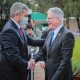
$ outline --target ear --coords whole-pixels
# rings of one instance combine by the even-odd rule
[[[62,20],[60,18],[57,18],[57,23],[58,23]]]
[[[16,16],[19,16],[19,13],[16,13]]]

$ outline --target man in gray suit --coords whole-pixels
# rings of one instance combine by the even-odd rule
[[[47,21],[49,26],[50,27],[48,28],[52,30],[49,32],[43,47],[43,53],[41,54],[37,54],[35,55],[33,60],[31,61],[36,61],[40,60],[41,57],[43,61],[44,58],[45,62],[45,66],[46,76],[46,80],[73,80],[72,71],[72,66],[71,62],[73,61],[71,61],[74,45],[74,38],[73,34],[64,27],[63,22],[64,18],[64,14],[62,10],[60,8],[56,7],[52,8],[50,8],[47,13],[48,13]]]

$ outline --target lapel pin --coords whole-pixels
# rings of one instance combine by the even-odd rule
[[[59,33],[58,35],[60,35]]]

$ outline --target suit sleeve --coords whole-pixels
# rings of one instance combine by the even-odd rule
[[[46,41],[43,46],[42,50],[41,50],[36,54],[35,54],[33,58],[34,58],[36,62],[39,61],[46,61],[47,54],[46,49],[46,44],[45,46]]]
[[[1,43],[5,51],[5,55],[7,59],[10,64],[11,65],[15,67],[22,73],[26,73],[27,70],[28,62],[21,57],[20,54],[19,48],[18,45],[18,37],[14,31],[12,30],[6,30],[8,31],[3,32],[1,38]]]
[[[41,37],[42,39],[46,39],[48,35],[48,34],[50,31],[51,30],[46,30],[42,32],[42,36]]]
[[[43,39],[37,40],[39,39],[35,40],[31,38],[27,35],[27,39],[28,45],[35,46],[37,46],[42,47],[44,44],[45,40]]]
[[[46,50],[46,46],[47,36],[49,32],[50,31],[44,31],[41,37],[41,39],[45,39],[45,42],[42,48],[41,46],[38,53],[34,55],[34,58],[36,62],[39,61],[46,61],[47,54]]]
[[[54,75],[53,76],[52,80],[59,80],[62,75],[63,75],[64,71],[65,68],[66,70],[67,63],[68,65],[71,61],[73,50],[74,44],[75,40],[74,42],[74,37],[72,33],[68,32],[64,37],[62,41],[61,52],[60,51],[61,56],[61,60],[59,66],[56,71]]]

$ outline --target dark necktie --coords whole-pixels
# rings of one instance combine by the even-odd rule
[[[27,43],[27,39],[26,41],[24,34],[22,27],[20,27],[20,34],[25,42],[26,43]]]
[[[20,28],[20,33],[22,37],[23,35],[23,31],[21,26]]]
[[[50,49],[52,46],[54,34],[54,32],[52,32],[51,34],[50,45]]]

